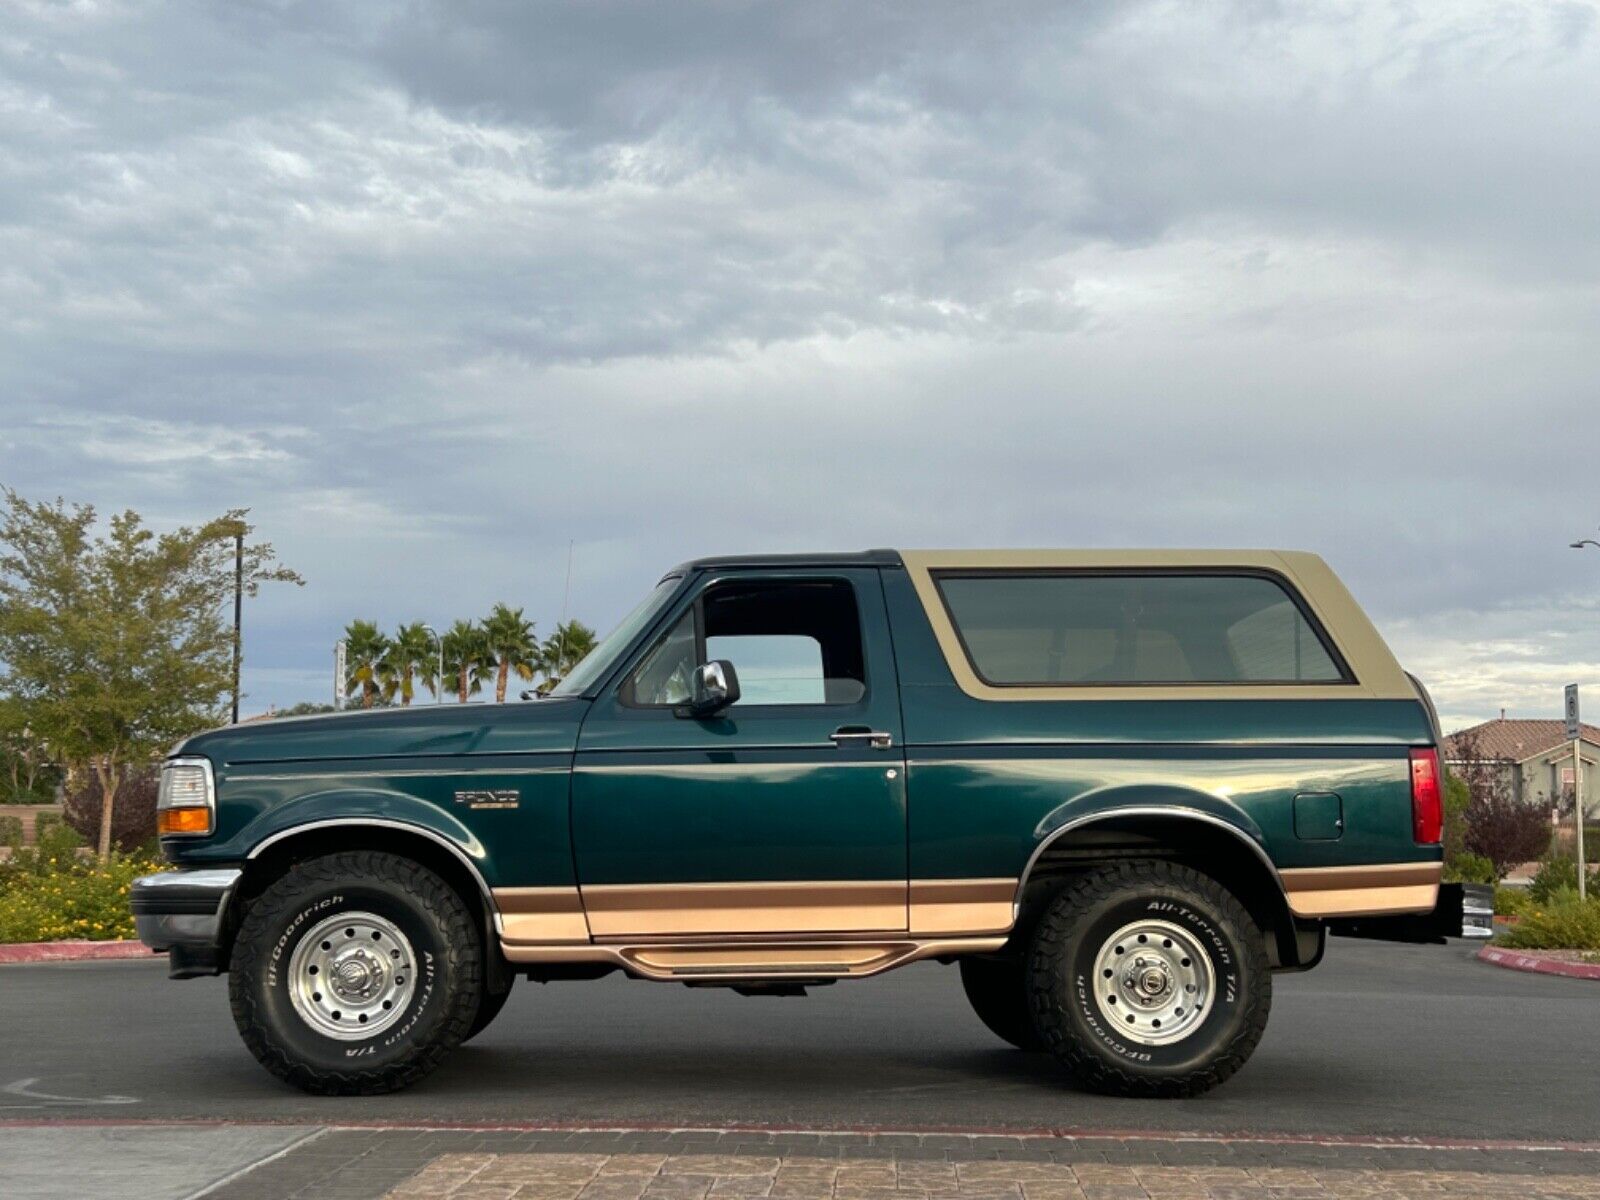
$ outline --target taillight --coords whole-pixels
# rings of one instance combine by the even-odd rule
[[[1411,790],[1414,841],[1423,844],[1437,844],[1441,842],[1443,817],[1442,804],[1442,786],[1438,750],[1430,749],[1413,749],[1410,754]]]

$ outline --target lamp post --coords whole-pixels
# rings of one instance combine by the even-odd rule
[[[1577,862],[1578,892],[1581,899],[1586,898],[1585,823],[1585,809],[1583,799],[1583,776],[1581,758],[1582,729],[1577,716],[1576,684],[1571,690],[1569,702],[1571,709],[1568,720],[1572,728],[1568,731],[1572,734],[1575,822],[1575,843]],[[1580,550],[1586,547],[1600,548],[1600,543],[1592,539],[1581,539],[1570,544],[1571,548]]]
[[[443,686],[443,665],[442,640],[437,632],[431,625],[423,624],[422,628],[434,639],[437,655],[437,671],[435,685],[435,704],[442,704]]]
[[[243,548],[244,529],[241,523],[234,536],[235,548],[235,568],[233,610],[232,684],[231,723],[236,725],[239,721],[242,648]]]

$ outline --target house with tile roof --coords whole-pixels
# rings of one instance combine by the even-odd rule
[[[1445,737],[1445,758],[1449,765],[1460,767],[1471,761],[1491,763],[1503,772],[1512,796],[1527,803],[1548,806],[1558,797],[1571,795],[1574,781],[1572,744],[1566,740],[1564,721],[1556,719],[1508,719],[1502,716]],[[1583,809],[1590,819],[1600,813],[1600,727],[1585,722],[1580,728],[1583,784]]]

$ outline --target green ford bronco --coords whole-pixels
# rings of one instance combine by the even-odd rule
[[[1430,912],[1441,877],[1440,733],[1430,702],[1327,566],[1314,554],[1258,551],[880,552],[703,559],[674,569],[549,696],[520,703],[411,707],[227,727],[188,739],[165,764],[158,807],[164,853],[178,869],[137,880],[131,902],[143,941],[169,954],[174,978],[228,972],[233,1016],[247,1046],[269,1071],[313,1093],[373,1093],[411,1084],[496,1017],[515,979],[586,980],[610,973],[777,996],[926,959],[955,964],[978,1017],[1003,1040],[1051,1055],[1088,1086],[1127,1095],[1192,1096],[1228,1078],[1251,1054],[1268,1020],[1273,974],[1317,964],[1331,921]]]

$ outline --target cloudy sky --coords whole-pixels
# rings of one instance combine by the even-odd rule
[[[326,696],[336,633],[351,616],[448,622],[506,598],[552,626],[573,542],[572,613],[606,627],[673,561],[706,552],[897,545],[1264,545],[1316,549],[1342,573],[1454,724],[1495,713],[1558,716],[1560,684],[1583,679],[1600,710],[1600,553],[1566,546],[1600,530],[1600,14],[1593,3],[1100,4],[254,3],[8,2],[0,22],[0,483],[178,524],[243,505],[309,586],[268,592],[247,609],[247,711]]]

